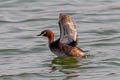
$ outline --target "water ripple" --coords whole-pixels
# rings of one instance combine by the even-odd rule
[[[119,20],[120,14],[120,5],[119,7],[120,1],[118,0],[68,0],[54,0],[50,1],[44,0],[1,0],[0,5],[0,61],[0,80],[69,80],[67,79],[88,80],[90,79],[95,80],[99,80],[103,79],[108,80],[119,80],[119,74],[120,72],[119,67],[120,65],[119,60],[120,52],[119,48],[120,44],[120,18]],[[80,62],[76,62],[72,59],[68,61],[68,63],[66,59],[59,59],[55,60],[56,56],[49,50],[48,45],[48,39],[41,37],[37,37],[35,36],[43,30],[48,29],[52,30],[55,34],[55,38],[59,38],[59,32],[58,21],[59,13],[66,13],[72,17],[77,27],[78,34],[79,40],[80,38],[78,47],[82,48],[84,50],[90,50],[86,55]]]

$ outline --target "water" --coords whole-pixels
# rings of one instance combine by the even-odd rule
[[[5,0],[1,0],[0,3],[0,80],[120,80],[120,38],[120,0],[58,0]],[[72,59],[65,59],[57,57],[49,51],[48,44],[48,40],[45,38],[35,36],[43,30],[48,29],[52,30],[55,34],[55,39],[59,38],[59,34],[58,19],[59,13],[66,13],[72,17],[77,27],[79,40],[79,45],[77,46],[85,50],[90,51],[85,54],[88,55],[79,62]]]

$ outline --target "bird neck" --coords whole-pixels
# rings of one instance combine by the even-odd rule
[[[48,35],[48,40],[50,45],[53,41],[54,43],[54,34],[52,32]]]

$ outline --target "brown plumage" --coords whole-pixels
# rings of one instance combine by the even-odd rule
[[[60,14],[59,18],[59,22],[58,22],[60,29],[60,38],[55,41],[54,40],[54,33],[50,30],[45,30],[41,32],[38,36],[44,36],[48,38],[49,42],[49,47],[52,52],[58,56],[78,56],[82,57],[84,55],[84,51],[77,47],[77,31],[74,23],[71,17],[70,17],[66,14]]]

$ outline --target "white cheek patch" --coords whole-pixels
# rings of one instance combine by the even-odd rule
[[[44,35],[48,33],[44,32],[43,35]]]
[[[40,34],[42,35],[40,36],[43,36],[48,33],[45,32]]]

